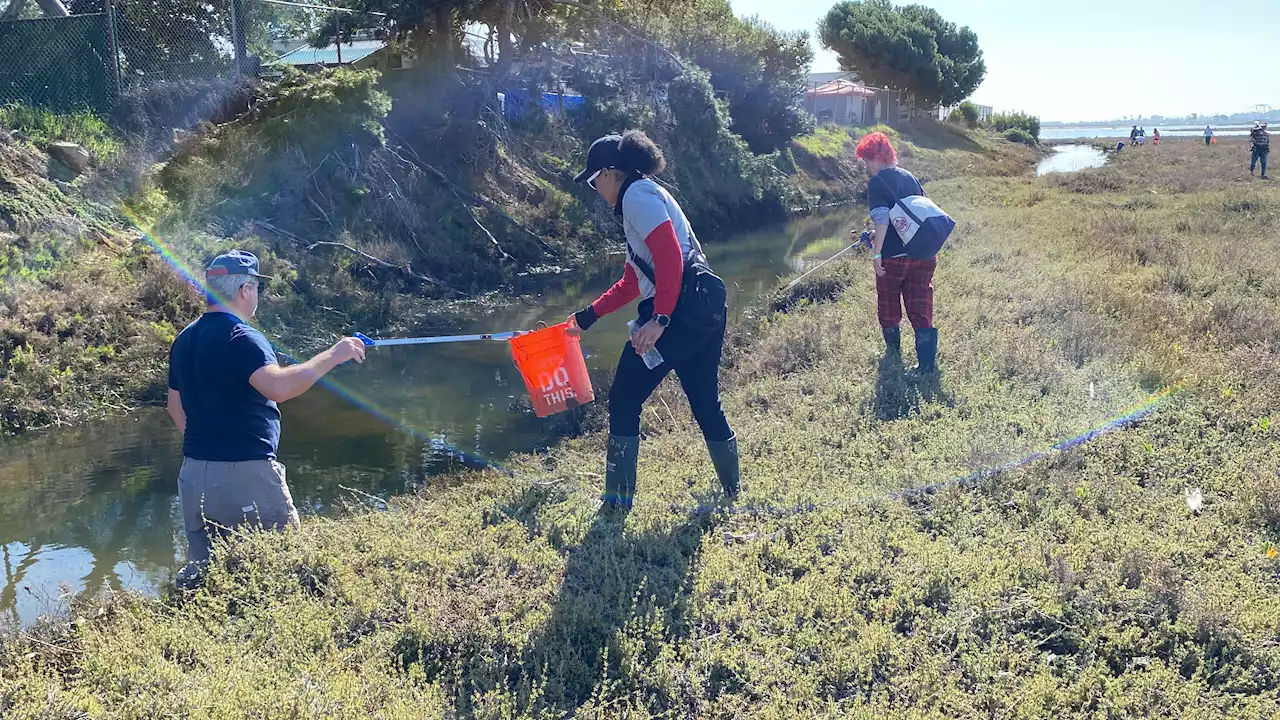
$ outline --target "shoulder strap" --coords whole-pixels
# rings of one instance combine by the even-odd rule
[[[626,251],[628,257],[650,282],[656,286],[656,279],[654,270],[650,263],[634,253],[628,243]],[[694,247],[684,261],[684,267],[687,271],[691,265],[698,264],[708,265],[705,255],[695,238],[691,238]]]
[[[894,197],[896,195],[888,185],[886,181],[877,174],[871,177],[872,181],[879,180],[882,185],[884,186],[890,197]]]
[[[655,272],[651,265],[645,260],[633,252],[628,242],[627,247],[627,253],[628,259],[632,261],[635,266],[647,277],[651,284],[656,285]]]
[[[901,199],[896,197],[896,193],[893,192],[891,187],[877,174],[872,180],[878,179],[884,185],[890,196],[894,198],[894,204],[898,207],[912,220],[918,225],[923,225],[922,221],[917,217]],[[923,189],[921,185],[922,193]]]

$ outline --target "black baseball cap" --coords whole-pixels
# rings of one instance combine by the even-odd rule
[[[598,171],[617,167],[621,161],[620,143],[622,139],[621,135],[611,134],[601,137],[592,143],[588,152],[586,168],[575,176],[574,182],[580,183],[585,181]]]
[[[230,275],[247,275],[268,280],[272,278],[259,272],[259,260],[253,253],[241,250],[233,250],[215,258],[206,269],[206,277],[212,277]]]

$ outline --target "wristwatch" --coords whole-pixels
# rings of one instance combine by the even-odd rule
[[[668,327],[671,321],[670,316],[663,314],[656,314],[653,319],[657,322],[659,326],[664,328]]]

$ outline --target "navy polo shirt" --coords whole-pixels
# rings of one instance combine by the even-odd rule
[[[275,458],[280,434],[280,415],[277,404],[261,395],[249,382],[249,377],[260,368],[277,362],[274,350],[261,333],[234,315],[223,312],[207,312],[178,334],[170,353],[169,387],[179,392],[187,421],[183,445],[183,455],[194,460],[237,462]]]
[[[888,167],[881,171],[871,179],[868,185],[868,193],[869,207],[873,210],[880,208],[887,210],[892,209],[898,200],[908,197],[925,195],[922,185],[911,173],[898,167]],[[906,254],[906,249],[892,223],[889,223],[881,253],[883,257],[890,258]]]

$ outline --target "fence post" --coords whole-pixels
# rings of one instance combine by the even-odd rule
[[[122,92],[119,53],[117,42],[116,21],[112,0],[103,0],[103,12],[104,10],[108,45],[109,59],[109,68],[117,97]]]
[[[234,77],[238,78],[244,75],[246,52],[245,41],[243,4],[242,0],[231,0],[231,27],[234,58]]]

